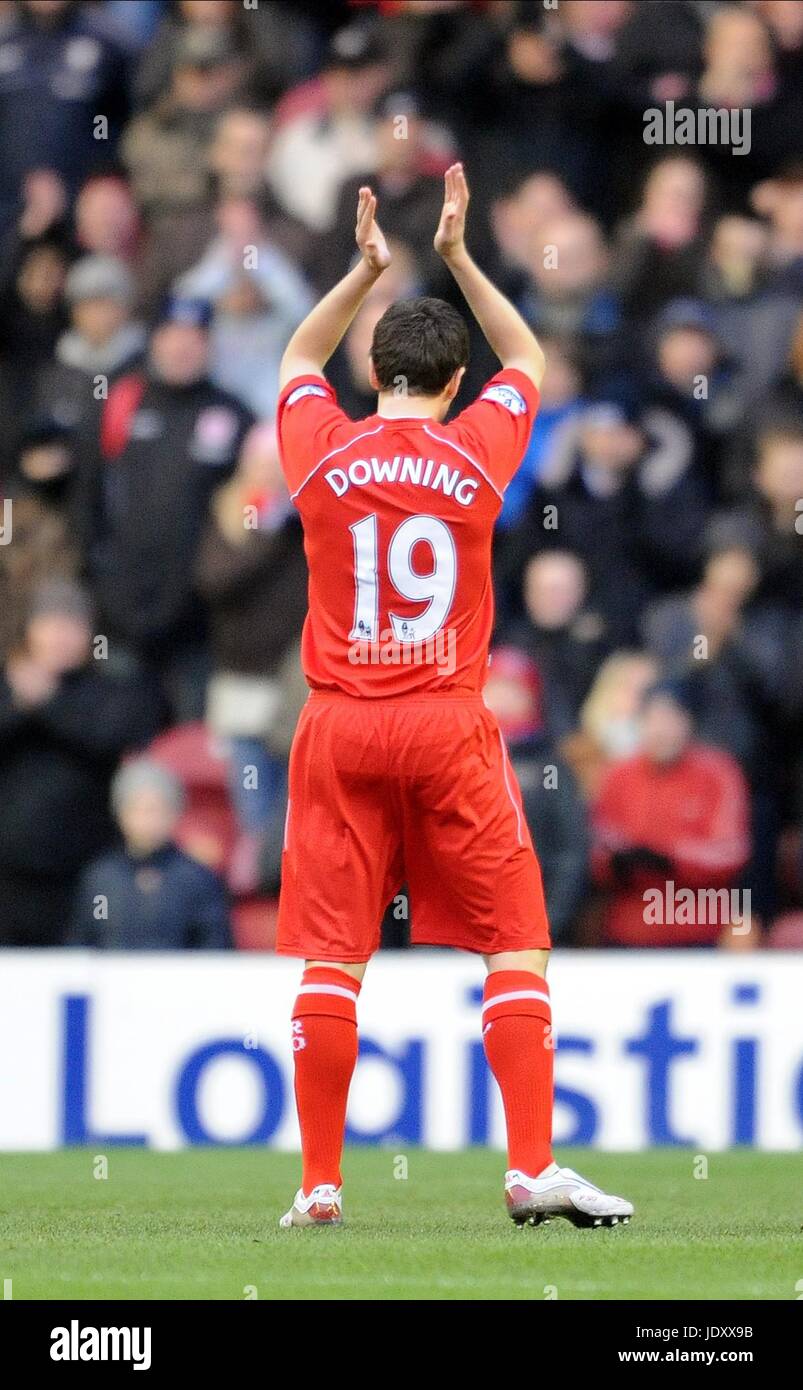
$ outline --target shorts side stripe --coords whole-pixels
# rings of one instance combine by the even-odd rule
[[[513,794],[508,775],[508,756],[503,737],[499,730],[499,738],[502,751],[503,761],[503,771],[505,786],[516,816],[517,830],[517,838],[520,846],[524,846],[524,840],[522,835],[521,816],[521,812],[517,801]]]

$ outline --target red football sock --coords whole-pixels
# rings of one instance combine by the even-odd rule
[[[552,1162],[551,1141],[553,1098],[553,1055],[549,993],[546,980],[530,971],[508,970],[489,973],[485,982],[483,1010],[483,1041],[487,1060],[502,1092],[508,1138],[508,1168],[519,1170],[533,1178]]]
[[[302,1189],[306,1196],[319,1184],[341,1185],[340,1162],[343,1148],[347,1097],[358,1051],[356,1001],[361,986],[357,980],[337,968],[313,967],[305,970],[292,1015],[296,1102],[301,1133],[303,1161]]]

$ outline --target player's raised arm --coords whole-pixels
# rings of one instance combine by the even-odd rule
[[[368,186],[359,190],[356,231],[356,241],[361,254],[360,260],[311,311],[295,331],[284,352],[280,368],[280,386],[284,387],[294,377],[310,373],[320,373],[336,349],[372,286],[390,263],[390,254],[384,237],[376,220],[377,199]]]
[[[536,338],[518,311],[479,268],[468,253],[465,243],[465,223],[469,192],[462,164],[456,163],[447,170],[445,176],[445,197],[439,225],[434,240],[435,249],[448,266],[460,288],[491,349],[505,368],[517,368],[531,378],[536,386],[540,386],[545,366],[544,354]]]

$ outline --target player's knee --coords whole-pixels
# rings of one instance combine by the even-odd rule
[[[484,957],[488,973],[504,970],[514,970],[531,972],[542,977],[546,975],[549,951],[545,949],[535,950],[507,951]]]
[[[367,969],[368,961],[362,962],[341,962],[314,960],[306,960],[305,965],[305,970],[317,967],[328,968],[342,972],[361,982]]]

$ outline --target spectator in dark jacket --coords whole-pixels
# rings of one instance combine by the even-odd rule
[[[573,774],[551,744],[544,731],[541,680],[536,663],[513,647],[500,647],[492,653],[490,673],[483,692],[485,702],[497,717],[521,791],[525,817],[539,855],[553,941],[563,944],[569,940],[587,887],[589,844],[586,814]]]
[[[702,301],[681,298],[667,305],[656,322],[654,350],[648,356],[649,367],[644,380],[644,393],[653,405],[662,406],[685,424],[692,434],[695,444],[695,458],[705,477],[712,495],[720,495],[726,491],[726,481],[723,477],[723,440],[738,421],[741,408],[736,400],[732,369],[717,331],[715,315]]]
[[[626,316],[644,320],[670,300],[693,295],[696,286],[699,264],[704,248],[702,223],[706,197],[706,177],[701,165],[687,153],[672,153],[657,162],[647,176],[640,205],[634,217],[619,228],[615,261],[616,266],[615,283],[621,295]]]
[[[113,158],[116,139],[126,111],[127,64],[124,52],[112,39],[91,7],[62,0],[43,5],[24,0],[0,21],[0,147],[4,150],[0,177],[0,217],[11,215],[25,175],[32,170],[55,170],[71,194],[90,169]],[[99,126],[98,117],[105,119],[106,127]]]
[[[778,772],[773,755],[772,725],[781,697],[789,639],[789,617],[780,606],[753,601],[761,574],[754,554],[749,550],[733,546],[714,550],[707,559],[702,580],[691,592],[661,599],[646,612],[644,628],[648,648],[661,663],[666,675],[685,677],[694,691],[698,716],[698,731],[702,740],[725,749],[739,761],[753,785],[775,782]]]
[[[117,378],[134,368],[144,353],[146,342],[145,326],[133,320],[131,312],[135,291],[134,277],[124,262],[112,257],[88,256],[77,262],[68,273],[65,285],[65,297],[70,308],[71,326],[56,342],[54,357],[39,373],[36,385],[36,407],[66,429],[76,429]]]
[[[92,578],[109,639],[141,662],[152,665],[162,681],[176,719],[185,720],[202,716],[206,670],[204,605],[193,589],[193,571],[200,533],[211,493],[232,471],[252,416],[235,397],[211,384],[207,376],[210,314],[204,301],[176,299],[168,301],[162,321],[153,334],[146,370],[119,379],[109,392],[94,439],[80,461],[78,499]]]
[[[746,545],[756,550],[762,571],[758,597],[783,604],[795,615],[803,606],[803,550],[801,546],[801,514],[800,501],[803,496],[803,425],[800,414],[769,423],[759,431],[758,458],[753,476],[751,494],[742,505],[713,517],[710,532],[711,543],[721,546],[726,543]]]
[[[26,242],[6,283],[0,290],[0,414],[4,426],[0,436],[0,474],[6,473],[16,453],[31,407],[31,383],[51,359],[55,344],[65,325],[62,297],[67,268],[67,253],[60,239],[47,235]]]
[[[599,664],[607,652],[604,622],[600,614],[587,606],[588,579],[585,565],[580,557],[568,551],[548,550],[532,557],[525,568],[523,588],[526,618],[505,631],[506,640],[525,651],[532,657],[544,680],[547,723],[551,736],[561,738],[576,728],[581,707],[589,691]]]
[[[112,784],[112,804],[125,846],[94,861],[83,873],[75,898],[69,944],[121,950],[221,949],[232,945],[227,902],[222,882],[211,870],[182,851],[172,838],[183,806],[183,791],[175,776],[158,764],[140,758],[122,766]]]
[[[559,546],[582,556],[589,574],[589,606],[603,616],[612,645],[632,645],[637,637],[639,612],[651,597],[692,579],[697,567],[702,534],[708,517],[708,494],[693,465],[691,435],[682,423],[663,410],[643,411],[629,392],[606,395],[589,406],[556,443],[521,527],[511,533],[509,563],[515,563],[515,544],[530,552]]]
[[[159,706],[146,685],[120,681],[102,673],[102,662],[90,658],[91,617],[84,593],[65,580],[42,585],[34,599],[23,646],[10,656],[0,679],[0,942],[7,945],[58,945],[65,939],[72,893],[81,868],[113,840],[113,826],[108,808],[108,793],[116,763],[125,750],[147,741],[158,729]]]
[[[578,212],[567,212],[544,224],[529,246],[528,266],[529,283],[517,300],[517,306],[539,336],[573,337],[578,344],[583,368],[598,374],[608,373],[619,366],[622,350],[622,315],[618,296],[609,283],[609,255],[602,229],[592,217]]]
[[[15,471],[4,490],[11,510],[11,543],[0,546],[0,663],[4,662],[14,648],[22,642],[34,590],[45,579],[78,577],[80,561],[70,522],[69,498],[73,475],[73,457],[68,432],[45,418],[33,422],[23,437]]]

